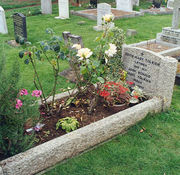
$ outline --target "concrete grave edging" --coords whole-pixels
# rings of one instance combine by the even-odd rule
[[[121,133],[128,128],[144,118],[145,118],[148,113],[157,113],[162,111],[163,105],[163,99],[155,97],[154,98],[132,107],[115,114],[84,127],[72,132],[54,139],[45,143],[35,147],[27,151],[14,156],[4,160],[0,162],[0,175],[31,175],[42,171],[54,165],[59,162],[76,155],[88,149],[117,135]],[[61,98],[67,95],[68,93],[58,94],[57,98],[61,97]]]

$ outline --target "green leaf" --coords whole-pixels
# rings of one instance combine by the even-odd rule
[[[26,64],[29,64],[29,59],[27,59],[23,62]]]
[[[97,79],[100,83],[104,83],[105,81],[102,77],[98,77]]]
[[[80,71],[82,75],[83,73],[83,75],[87,73],[87,68],[85,66],[81,66]]]

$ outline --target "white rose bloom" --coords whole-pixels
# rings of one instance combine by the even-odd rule
[[[81,45],[79,44],[75,44],[71,47],[74,48],[77,50],[81,49]]]
[[[105,51],[105,54],[109,57],[113,57],[113,55],[117,53],[117,48],[115,44],[110,43],[109,46],[110,46],[108,50]]]
[[[87,58],[86,59],[90,57],[92,54],[91,50],[87,48],[81,48],[83,49],[79,49],[77,55],[77,56],[81,58],[78,60],[83,60],[83,58]]]

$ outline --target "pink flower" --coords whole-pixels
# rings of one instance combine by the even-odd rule
[[[40,90],[35,90],[32,92],[32,96],[39,97],[42,95],[42,91]]]
[[[20,96],[27,95],[28,95],[28,91],[26,89],[22,89],[20,92]]]
[[[23,104],[21,100],[20,99],[16,99],[16,109],[20,109],[20,108]]]

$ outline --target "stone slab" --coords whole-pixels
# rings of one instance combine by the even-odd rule
[[[174,8],[174,0],[168,0],[167,4],[167,8],[172,9]]]
[[[67,134],[35,147],[23,153],[16,155],[5,160],[0,162],[0,166],[2,167],[4,174],[9,175],[32,175],[50,167],[61,161],[76,155],[88,149],[117,135],[136,123],[146,117],[147,113],[154,113],[161,112],[162,108],[162,99],[154,97],[153,99],[147,101],[132,107],[113,115],[96,122],[89,125]],[[59,94],[58,97],[64,97],[67,93]]]

